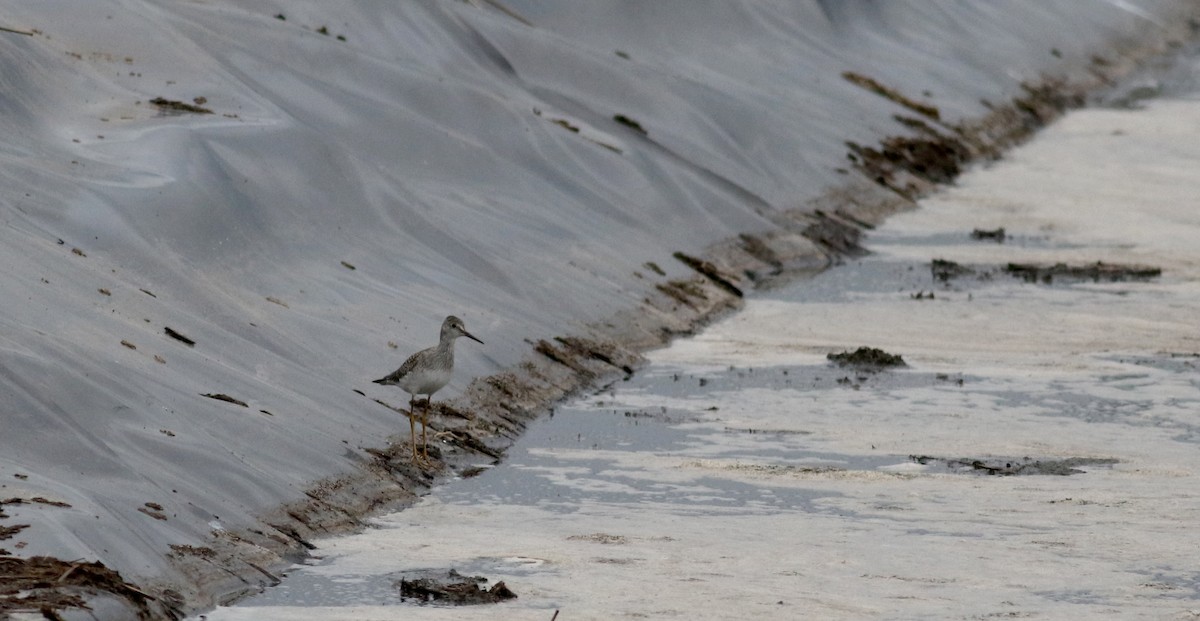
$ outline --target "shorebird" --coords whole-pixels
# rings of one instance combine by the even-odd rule
[[[438,345],[419,351],[412,355],[394,372],[372,382],[384,385],[393,385],[398,386],[410,394],[410,429],[414,461],[423,461],[428,459],[426,436],[427,416],[431,403],[432,395],[445,386],[451,379],[454,360],[454,342],[459,337],[464,336],[483,344],[481,340],[469,333],[460,319],[454,316],[447,316],[442,323]],[[417,454],[415,427],[415,402],[418,395],[427,395],[426,405],[422,412],[422,439],[424,459]]]

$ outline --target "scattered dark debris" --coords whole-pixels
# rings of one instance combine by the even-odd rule
[[[169,100],[162,97],[156,97],[149,102],[158,107],[165,113],[175,115],[180,115],[184,113],[203,114],[212,114],[213,110],[176,100]]]
[[[182,613],[173,606],[167,605],[126,581],[117,573],[100,562],[67,561],[45,556],[35,556],[28,559],[5,556],[0,558],[0,616],[5,617],[14,613],[40,614],[47,619],[61,619],[59,612],[69,609],[90,610],[84,597],[99,592],[109,593],[122,599],[132,607],[139,619],[162,618],[182,618]],[[158,604],[152,612],[151,602]]]
[[[358,269],[352,264],[344,260],[340,262],[342,266],[350,270],[354,270]]]
[[[364,394],[366,393],[361,390],[357,389],[352,389],[353,391],[354,392],[360,395],[365,397],[366,395]]]
[[[524,399],[527,393],[528,385],[520,379],[515,373],[507,372],[502,372],[483,379],[484,383],[491,388],[496,390],[508,400],[517,399]]]
[[[813,432],[800,430],[776,429],[737,428],[729,427],[725,427],[723,432],[727,433],[756,434],[781,436],[790,435],[812,435]]]
[[[141,288],[140,291],[147,295],[148,295],[153,298],[158,298],[155,294],[148,290],[144,288]]]
[[[1161,276],[1161,268],[1143,265],[1117,264],[1098,262],[1093,264],[1071,265],[1060,263],[1053,265],[1010,263],[1004,268],[1005,272],[1013,276],[1022,278],[1025,282],[1038,282],[1049,284],[1056,280],[1105,282],[1144,281]]]
[[[501,581],[486,590],[479,585],[488,583],[488,578],[480,576],[464,576],[452,569],[447,572],[409,580],[402,577],[396,584],[401,596],[402,600],[411,598],[421,603],[438,602],[455,605],[470,605],[496,603],[518,597]]]
[[[619,57],[627,60],[630,59],[630,55],[628,53],[621,50],[615,50],[614,53]]]
[[[476,477],[489,469],[488,467],[474,466],[465,469],[459,472],[459,476],[464,479]]]
[[[284,14],[280,13],[273,16],[277,19],[281,21],[286,21],[286,17]]]
[[[936,121],[940,120],[940,111],[933,105],[915,101],[905,96],[896,89],[883,85],[874,79],[855,72],[847,71],[842,73],[842,77],[853,84],[879,95],[911,110]]]
[[[259,412],[265,415],[274,417],[274,414],[269,411],[264,409],[260,409]]]
[[[1131,264],[1119,264],[1099,262],[1084,265],[1020,263],[1009,263],[1001,267],[968,267],[945,259],[934,259],[931,263],[931,274],[935,281],[947,282],[952,279],[974,274],[979,280],[989,280],[996,274],[1002,272],[1030,283],[1052,284],[1056,282],[1110,282],[1145,281],[1161,276],[1162,269],[1154,266]],[[999,234],[1003,234],[1003,229],[998,229]]]
[[[206,393],[201,395],[213,399],[227,402],[244,407],[248,407],[247,403],[223,393]]]
[[[916,293],[910,295],[911,298],[915,300],[931,300],[936,299],[935,293],[932,291],[927,292],[923,290]]]
[[[72,248],[71,252],[76,255],[82,257],[86,257],[87,255],[81,249],[77,248]]]
[[[783,263],[780,259],[779,255],[760,237],[755,235],[743,233],[738,235],[742,249],[748,254],[758,260],[770,266],[777,272],[782,269]]]
[[[614,121],[631,129],[643,135],[648,135],[648,132],[636,121],[622,114],[618,114],[613,117]]]
[[[707,278],[715,284],[732,295],[739,298],[743,297],[743,291],[732,283],[730,279],[736,279],[736,277],[723,273],[711,263],[688,255],[682,252],[678,252],[673,253],[673,257]]]
[[[100,288],[99,287],[98,292],[106,296],[111,296],[112,295],[110,290],[106,288]]]
[[[18,533],[26,528],[30,527],[30,524],[17,524],[12,526],[0,526],[0,540],[6,540],[11,538]]]
[[[70,508],[71,504],[61,501],[51,500],[41,496],[36,496],[31,498],[11,497],[0,501],[0,506],[6,505],[29,504],[40,504],[57,507]]]
[[[569,351],[579,356],[584,356],[591,359],[619,369],[626,374],[627,378],[633,374],[634,370],[629,362],[621,359],[626,357],[611,344],[600,341],[575,337],[555,337],[555,341],[563,345]]]
[[[644,262],[644,267],[660,276],[666,276],[666,274],[656,263],[652,262]]]
[[[656,284],[656,289],[679,303],[689,307],[696,308],[693,298],[704,300],[708,299],[702,288],[694,282],[682,280],[673,280],[664,284],[662,283]]]
[[[622,154],[623,150],[613,145],[597,140],[584,136],[584,138],[590,142],[608,150],[618,154]]]
[[[907,366],[900,355],[890,354],[879,349],[862,346],[853,352],[844,351],[836,354],[832,353],[828,354],[827,358],[842,367],[849,366],[861,368],[877,368],[901,366]]]
[[[448,443],[455,446],[481,454],[486,455],[494,459],[498,459],[503,456],[501,452],[488,446],[476,437],[465,431],[451,430],[443,429],[438,432],[441,437]],[[435,446],[429,446],[430,450],[434,450]]]
[[[910,455],[910,460],[923,465],[933,463],[944,464],[950,472],[970,472],[989,475],[1011,476],[1018,475],[1044,475],[1063,476],[1086,473],[1078,467],[1095,466],[1110,466],[1120,461],[1112,458],[1083,458],[1077,457],[1058,460],[1034,460],[1028,457],[1017,459],[992,458],[988,459],[972,459],[968,458],[958,459],[934,457],[925,455]]]
[[[584,376],[590,376],[594,375],[591,371],[581,366],[577,360],[572,356],[547,341],[543,339],[538,341],[534,347],[534,351],[545,356],[554,362],[570,368]]]
[[[132,350],[136,350],[137,346],[131,342],[127,340],[121,340],[120,343],[123,346]]]
[[[953,278],[956,278],[976,273],[973,269],[952,261],[941,259],[933,259],[931,262],[931,275],[935,281],[947,282]]]
[[[28,36],[33,36],[39,31],[33,30],[28,31],[10,28],[8,27],[0,26],[0,31],[16,34]]]
[[[892,118],[897,122],[918,134],[936,138],[941,137],[941,133],[927,122],[920,118],[896,114]]]
[[[841,219],[849,222],[860,228],[868,230],[874,230],[876,226],[868,222],[841,208],[837,208],[834,213],[837,217]]]
[[[576,535],[568,536],[565,540],[572,541],[585,541],[607,545],[611,545],[615,544],[620,545],[627,544],[629,541],[627,537],[620,535],[613,535],[600,532],[583,535]]]
[[[550,122],[564,128],[574,133],[579,133],[580,131],[579,127],[571,124],[567,120],[563,119],[554,119]]]
[[[803,236],[835,254],[853,257],[865,255],[867,251],[861,246],[860,242],[863,234],[861,228],[854,223],[821,210],[815,210],[812,215],[814,219],[803,231]]]
[[[177,331],[169,327],[164,327],[165,334],[172,338],[184,343],[190,347],[194,346],[196,342]]]
[[[846,144],[849,150],[848,158],[866,175],[881,185],[891,188],[905,198],[913,199],[922,194],[923,189],[913,184],[897,181],[896,171],[904,171],[930,184],[945,184],[954,180],[962,171],[963,167],[972,157],[965,143],[955,137],[937,133],[936,137],[891,136],[882,140],[877,148],[860,145],[849,140]]]
[[[1003,243],[1006,238],[1006,233],[1005,228],[1001,227],[993,230],[974,229],[971,233],[971,239],[985,241],[994,241],[998,243]]]
[[[848,158],[867,178],[911,201],[930,191],[934,185],[952,181],[969,161],[982,157],[997,158],[1003,149],[1022,140],[1069,109],[1083,105],[1085,101],[1080,89],[1072,87],[1063,79],[1046,79],[1040,84],[1021,83],[1023,93],[1005,106],[997,106],[985,101],[980,102],[991,112],[978,122],[952,124],[942,122],[937,108],[914,101],[868,77],[849,72],[842,75],[849,81],[898,103],[933,121],[941,130],[919,119],[895,117],[916,136],[895,136],[883,139],[875,148],[848,142]]]
[[[28,475],[23,474],[19,473],[14,473],[14,477],[20,480],[26,480],[28,479]]]
[[[327,27],[325,26],[320,26],[316,31],[317,33],[328,36],[330,33]]]
[[[155,361],[156,362],[160,364],[165,364],[166,360],[161,355],[155,354],[153,357]]]
[[[167,429],[160,429],[159,432],[169,437],[175,437],[176,435],[174,432]]]
[[[272,296],[265,296],[266,301],[279,305],[285,308],[290,308],[286,303],[279,299]]]
[[[145,502],[143,507],[138,507],[138,511],[150,516],[157,520],[161,520],[164,521],[168,519],[166,515],[162,512],[163,508],[160,504],[152,502]]]
[[[460,410],[451,405],[447,402],[440,402],[430,405],[430,400],[425,399],[425,404],[421,408],[429,408],[431,416],[438,416],[455,418],[459,418],[464,421],[475,421],[475,416],[474,412]]]
[[[207,559],[216,557],[216,551],[212,548],[205,546],[195,546],[184,544],[172,544],[169,546],[172,551],[172,555],[179,556],[193,556]]]

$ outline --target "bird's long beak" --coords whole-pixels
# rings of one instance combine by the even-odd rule
[[[484,342],[473,335],[464,330],[461,330],[462,335],[467,337],[481,344],[484,344]]]

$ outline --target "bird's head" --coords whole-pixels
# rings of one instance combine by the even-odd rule
[[[454,338],[464,336],[482,344],[482,341],[467,331],[462,320],[455,316],[448,316],[444,321],[441,328],[442,337],[444,338],[448,335]]]

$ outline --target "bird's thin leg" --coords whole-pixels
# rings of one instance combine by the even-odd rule
[[[430,408],[432,395],[428,395],[425,407],[422,412],[422,433],[423,453],[426,459],[428,459],[427,440],[427,422],[428,412]]]
[[[410,410],[409,414],[410,426],[410,435],[412,452],[414,461],[418,461],[418,455],[416,447],[415,420],[415,395],[410,397]]]

